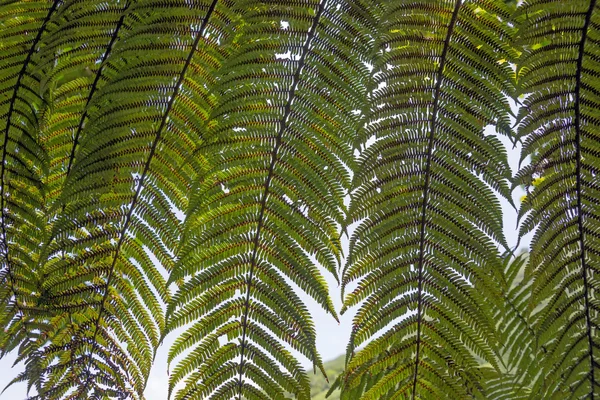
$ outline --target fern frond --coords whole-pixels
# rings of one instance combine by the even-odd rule
[[[529,308],[531,293],[532,276],[526,273],[526,267],[528,260],[528,253],[515,257],[510,252],[504,255],[504,265],[501,282],[503,302],[497,303],[490,307],[499,335],[498,352],[500,370],[493,368],[490,364],[482,365],[484,389],[483,399],[498,400],[526,400],[535,397],[535,392],[536,383],[541,376],[539,366],[542,361],[542,355],[537,345],[537,334],[534,329],[535,314]]]
[[[215,1],[186,2],[154,0],[140,0],[97,7],[98,16],[81,13],[73,24],[93,18],[100,32],[87,31],[74,34],[73,43],[78,40],[77,34],[98,36],[98,51],[94,57],[100,64],[94,75],[71,86],[69,81],[57,86],[64,95],[64,106],[55,110],[73,112],[51,130],[57,139],[56,153],[61,164],[55,167],[57,179],[64,179],[63,190],[59,188],[52,206],[58,216],[54,221],[43,268],[43,298],[47,308],[55,314],[36,351],[27,359],[30,378],[36,382],[39,398],[87,398],[109,393],[120,398],[141,398],[157,347],[164,333],[164,308],[169,299],[166,277],[176,258],[177,245],[181,235],[181,220],[178,214],[187,208],[188,197],[195,170],[188,162],[192,150],[201,140],[201,122],[212,101],[206,85],[223,55],[219,43],[235,33],[230,24],[233,17],[227,0],[218,8]],[[83,64],[74,50],[56,65],[62,71],[76,71]],[[61,139],[62,130],[74,132],[73,140]]]
[[[485,125],[508,126],[509,107],[502,93],[511,93],[511,71],[506,62],[514,56],[504,41],[511,36],[508,10],[503,1],[441,2],[417,1],[406,3],[388,2],[383,17],[384,36],[375,65],[379,88],[374,92],[370,115],[361,135],[364,147],[354,179],[354,190],[349,214],[352,222],[359,222],[351,240],[349,260],[343,272],[342,285],[344,289],[357,280],[356,286],[345,297],[344,309],[361,304],[354,321],[348,352],[349,359],[341,395],[356,399],[363,384],[364,390],[360,398],[466,398],[482,390],[476,375],[479,358],[493,360],[494,327],[483,309],[482,288],[489,288],[486,296],[495,296],[491,279],[501,268],[495,242],[505,245],[499,202],[492,188],[508,198],[510,172],[502,145],[495,137],[482,134]],[[364,342],[365,348],[355,351]]]
[[[52,1],[13,2],[0,7],[0,23],[2,27],[0,34],[2,57],[0,61],[0,118],[2,122],[1,133],[2,137],[0,171],[0,301],[2,309],[0,313],[0,356],[12,350],[28,338],[36,336],[36,326],[26,327],[33,315],[39,315],[40,311],[36,306],[39,295],[36,284],[36,258],[39,253],[36,238],[46,227],[38,213],[44,208],[42,176],[47,168],[47,154],[38,141],[39,122],[37,113],[43,102],[37,89],[40,78],[36,71],[40,58],[38,54],[42,41],[63,1]]]
[[[42,200],[43,208],[38,210],[38,219],[43,229],[38,228],[36,233],[37,249],[31,252],[29,269],[36,273],[45,262],[44,250],[48,243],[52,225],[56,218],[56,211],[52,206],[56,200],[64,182],[64,178],[69,172],[80,133],[87,115],[87,108],[99,83],[105,61],[122,25],[124,14],[120,12],[118,2],[92,1],[69,1],[55,13],[53,20],[54,29],[45,35],[44,45],[37,54],[39,61],[35,69],[42,78],[35,89],[44,100],[37,111],[38,124],[37,141],[47,155],[48,164],[41,181],[44,196]],[[38,295],[43,291],[39,282],[35,282],[36,286],[28,288],[32,294],[38,293],[35,304],[28,314],[36,319],[35,324],[43,324],[55,314],[44,303],[43,295]],[[87,102],[82,104],[81,100],[91,83],[91,87]],[[91,70],[97,60],[101,60],[97,72]],[[72,121],[81,118],[78,128],[72,126]],[[26,356],[31,349],[22,349],[21,357]],[[35,321],[29,319],[30,332]],[[65,161],[70,150],[69,162]],[[113,33],[109,31],[117,23]],[[46,328],[40,328],[39,332],[45,332]],[[93,82],[88,79],[95,75]],[[106,45],[107,35],[110,41]],[[9,329],[7,336],[11,338]]]
[[[119,65],[114,65],[108,60],[115,45],[129,28],[132,18],[126,18],[132,1],[115,0],[111,2],[86,0],[69,4],[69,13],[62,16],[62,22],[48,40],[49,44],[43,49],[48,65],[40,67],[47,69],[40,90],[48,94],[49,109],[45,116],[45,122],[41,133],[43,145],[47,149],[51,162],[47,180],[48,207],[55,211],[53,205],[60,197],[66,176],[70,174],[78,144],[90,113],[94,113],[94,103],[97,93],[106,82],[105,68],[114,69]],[[56,216],[50,215],[47,220],[52,221]]]
[[[360,108],[364,92],[363,82],[369,71],[359,55],[363,51],[365,30],[352,2],[329,0],[276,1],[246,1],[239,6],[244,12],[245,29],[240,37],[240,51],[227,62],[220,73],[219,105],[212,114],[208,141],[202,151],[214,168],[202,182],[198,203],[192,205],[179,265],[174,270],[170,281],[182,283],[168,311],[169,330],[186,327],[171,349],[169,360],[177,363],[170,380],[171,391],[181,385],[175,399],[283,398],[287,393],[301,399],[311,398],[308,377],[290,348],[311,360],[317,369],[324,369],[315,345],[315,328],[307,307],[294,288],[298,287],[331,314],[336,315],[319,265],[335,275],[341,255],[340,231],[345,212],[343,201],[350,179],[346,166],[352,162],[352,140],[358,117],[351,112]]]
[[[531,155],[531,163],[518,173],[518,182],[526,186],[528,194],[521,208],[522,221],[521,234],[535,230],[531,248],[531,261],[535,276],[531,306],[541,308],[536,328],[540,335],[540,344],[549,350],[543,373],[546,384],[541,396],[564,399],[597,398],[600,391],[600,342],[598,296],[600,285],[598,274],[600,270],[600,215],[597,203],[600,187],[598,183],[598,119],[597,110],[600,105],[598,79],[600,47],[600,12],[596,1],[557,2],[556,1],[526,1],[519,9],[521,23],[518,44],[524,48],[519,64],[518,77],[521,93],[527,97],[520,112],[519,136],[524,139],[522,159]]]

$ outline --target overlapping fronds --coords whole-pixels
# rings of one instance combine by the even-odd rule
[[[57,28],[49,35],[40,57],[46,62],[39,67],[45,72],[38,91],[46,97],[46,107],[42,113],[43,124],[40,129],[40,142],[47,152],[50,161],[48,173],[44,182],[47,196],[46,205],[50,212],[46,216],[49,224],[56,218],[51,212],[59,213],[64,210],[54,204],[60,197],[65,181],[66,176],[70,174],[77,148],[89,116],[93,112],[98,92],[106,82],[105,69],[117,69],[119,64],[113,65],[111,55],[116,43],[125,35],[134,19],[126,17],[133,0],[80,0],[68,3],[65,12],[61,13]]]
[[[57,62],[49,84],[58,87],[53,92],[62,96],[52,111],[51,125],[46,132],[48,146],[56,154],[49,186],[58,192],[51,196],[55,218],[44,256],[41,302],[54,315],[35,352],[30,353],[25,376],[34,381],[39,398],[141,398],[154,355],[164,329],[164,307],[169,298],[165,276],[173,266],[182,220],[177,214],[186,209],[190,188],[196,172],[189,160],[193,150],[201,140],[202,123],[213,102],[210,91],[212,71],[220,65],[223,53],[221,46],[235,31],[229,2],[204,1],[190,2],[149,0],[103,3],[99,6],[85,5],[106,16],[106,22],[96,15],[96,29],[74,31],[70,49],[61,48],[58,54],[67,54]],[[79,35],[99,38],[96,54],[85,53],[86,60],[80,59],[76,45]],[[82,11],[62,27],[62,35],[69,35],[69,25],[90,25],[91,14]],[[85,63],[93,63],[88,77]],[[55,182],[64,180],[63,189]],[[84,76],[77,76],[83,66]]]
[[[525,217],[521,227],[521,234],[536,230],[531,247],[531,261],[535,275],[531,306],[543,307],[536,328],[540,335],[540,344],[549,351],[544,364],[544,387],[539,389],[541,397],[561,399],[599,398],[600,388],[600,305],[598,295],[600,288],[600,210],[598,203],[600,188],[598,177],[600,165],[600,147],[598,110],[600,106],[600,15],[597,1],[525,1],[520,10],[521,25],[518,39],[523,51],[519,64],[518,79],[521,92],[526,96],[521,109],[519,135],[524,141],[522,158],[531,157],[531,163],[519,172],[518,183],[524,184],[529,192],[521,208],[521,215]]]
[[[48,167],[48,156],[38,140],[40,122],[38,112],[43,106],[43,101],[38,90],[40,78],[38,67],[40,63],[39,51],[42,46],[43,39],[55,26],[53,20],[61,7],[62,0],[50,1],[11,2],[0,6],[0,155],[0,304],[0,323],[3,329],[0,333],[0,354],[10,351],[31,336],[36,336],[37,325],[29,318],[30,314],[37,314],[36,305],[39,292],[36,285],[35,270],[39,246],[37,238],[45,226],[39,212],[45,207],[42,177]]]
[[[503,147],[496,137],[483,135],[483,128],[490,123],[504,130],[508,124],[509,107],[503,94],[510,93],[511,70],[507,62],[512,56],[506,43],[510,38],[509,13],[503,1],[456,1],[387,2],[379,55],[374,64],[377,88],[372,95],[371,114],[361,134],[363,149],[355,177],[350,214],[352,222],[359,222],[351,240],[349,259],[341,280],[345,288],[358,281],[345,297],[345,308],[361,304],[354,321],[348,352],[349,362],[342,387],[342,397],[357,398],[356,389],[369,376],[380,376],[359,398],[377,399],[387,396],[400,399],[433,398],[467,398],[481,389],[474,371],[479,357],[493,361],[494,327],[483,308],[482,294],[496,296],[490,277],[499,272],[501,265],[495,243],[505,244],[499,203],[493,189],[508,197],[510,172]],[[356,347],[366,343],[363,349],[355,351]]]
[[[44,101],[37,108],[37,142],[47,156],[48,163],[41,180],[44,196],[42,204],[37,210],[39,224],[36,228],[37,249],[31,251],[28,272],[30,276],[38,274],[41,265],[45,262],[43,249],[47,244],[56,213],[65,209],[56,209],[53,205],[61,191],[65,178],[71,167],[78,140],[87,117],[87,108],[101,83],[102,73],[108,56],[123,27],[125,14],[130,2],[82,1],[73,0],[66,3],[54,15],[52,20],[54,28],[44,36],[43,45],[37,54],[36,71],[40,77],[34,89]],[[38,296],[35,303],[28,308],[29,324],[42,324],[55,314],[51,308],[45,307],[44,300]],[[20,337],[14,335],[16,325],[6,332],[8,339],[18,344]],[[40,283],[37,282],[33,293],[41,293]],[[41,253],[41,258],[34,257]]]
[[[598,399],[600,395],[600,206],[600,88],[600,7],[596,0],[4,0],[0,4],[0,357],[13,349],[26,368],[13,382],[26,381],[34,399],[142,398],[157,348],[167,333],[183,332],[170,349],[169,395],[177,399],[310,399],[309,381],[301,361],[307,359],[324,374],[308,300],[337,318],[324,273],[336,276],[346,256],[340,280],[345,310],[356,307],[344,374],[335,383],[343,399]],[[485,126],[494,125],[498,134],[510,134],[508,97],[522,94],[515,138],[523,143],[522,160],[528,163],[512,182],[527,189],[520,211],[521,236],[535,231],[527,269],[524,257],[501,256],[498,247],[505,247],[499,197],[510,199],[511,173],[498,135],[484,133]],[[351,231],[349,254],[343,254],[342,236]]]
[[[497,353],[499,358],[499,370],[492,368],[491,364],[482,365],[484,389],[482,398],[492,400],[522,400],[535,398],[535,384],[540,375],[539,363],[541,362],[537,341],[537,336],[532,323],[534,316],[529,306],[530,302],[532,277],[525,273],[528,259],[527,253],[516,257],[509,253],[504,256],[504,267],[501,276],[503,280],[497,284],[502,288],[502,302],[496,303],[490,310],[497,328],[499,340]]]
[[[177,363],[170,376],[170,390],[182,385],[175,395],[176,399],[258,399],[283,398],[287,394],[302,399],[310,399],[309,381],[296,354],[304,355],[320,370],[322,363],[316,348],[314,323],[295,288],[300,288],[332,315],[336,316],[320,266],[335,275],[341,255],[340,231],[345,214],[344,197],[351,178],[347,167],[352,161],[352,140],[359,118],[353,111],[360,109],[368,69],[360,56],[366,43],[364,20],[358,18],[364,10],[350,2],[331,0],[276,1],[244,1],[246,28],[240,38],[240,51],[223,66],[219,91],[219,103],[210,120],[210,139],[203,151],[215,168],[203,181],[194,211],[189,218],[181,259],[170,280],[183,282],[171,304],[168,321],[170,330],[186,325],[186,331],[178,337],[170,351],[170,361]]]

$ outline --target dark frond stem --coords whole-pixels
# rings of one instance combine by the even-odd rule
[[[423,276],[425,239],[426,215],[428,204],[428,200],[431,170],[431,165],[436,129],[436,124],[438,116],[440,94],[446,60],[452,34],[457,21],[459,11],[462,4],[462,0],[457,0],[455,4],[454,9],[445,40],[443,50],[441,55],[440,64],[437,74],[431,121],[431,127],[428,142],[427,158],[425,170],[425,180],[423,192],[423,200],[421,213],[420,236],[419,262],[418,271],[418,292],[417,327],[415,365],[413,383],[412,399],[416,399],[416,393],[420,360],[421,340],[421,329],[423,313]]]
[[[135,208],[143,187],[143,185],[158,144],[160,141],[162,132],[166,124],[170,112],[178,95],[187,71],[191,63],[198,45],[203,36],[208,22],[216,7],[218,0],[213,0],[205,16],[180,74],[177,81],[172,95],[168,103],[150,150],[149,154],[138,182],[138,185],[127,214],[126,215],[124,224],[121,230],[106,285],[106,289],[94,325],[94,334],[91,342],[94,347],[101,318],[105,308],[105,304],[108,298],[110,285],[114,275],[119,253],[121,248]],[[92,359],[92,352],[90,352],[86,369],[86,376],[84,393],[89,383],[90,371]]]
[[[516,314],[518,319],[526,328],[532,337],[536,337],[536,332],[527,319],[523,314],[520,309],[516,306],[514,302],[509,296],[505,295],[504,294],[503,298],[510,307],[511,310]]]
[[[73,139],[73,143],[69,157],[68,165],[65,174],[65,179],[69,176],[75,156],[75,152],[78,145],[79,139],[84,123],[87,118],[89,105],[97,89],[98,83],[101,77],[107,59],[117,39],[128,9],[130,5],[130,1],[128,0],[126,3],[121,16],[117,23],[112,36],[106,48],[97,71],[85,104],[83,112]],[[70,352],[70,358],[73,365],[75,364],[74,357],[74,352]],[[72,327],[73,325],[72,313],[69,312],[69,321]],[[66,204],[63,204],[61,214],[63,214],[65,210]],[[64,258],[64,251],[63,253],[63,260]]]
[[[6,261],[7,277],[10,282],[11,290],[15,296],[15,303],[17,308],[19,308],[16,289],[14,287],[14,276],[12,275],[6,226],[8,217],[5,210],[5,178],[7,158],[7,150],[12,119],[14,112],[19,90],[22,84],[22,80],[30,63],[48,23],[62,0],[55,0],[49,10],[33,41],[17,77],[12,96],[9,105],[9,109],[6,118],[6,123],[2,153],[2,159],[0,169],[0,208],[1,218],[0,222],[2,238],[1,248],[2,254]]]
[[[581,79],[585,46],[591,19],[596,4],[596,0],[592,0],[586,15],[585,23],[582,29],[582,38],[579,47],[579,53],[577,63],[575,94],[575,100],[574,104],[575,112],[575,118],[574,122],[576,131],[576,183],[577,203],[578,223],[580,247],[580,256],[582,268],[584,303],[586,318],[586,325],[589,349],[590,361],[590,377],[591,381],[590,392],[590,399],[595,399],[594,392],[596,384],[595,380],[594,369],[595,365],[593,352],[594,348],[592,333],[592,321],[590,313],[591,306],[589,296],[588,270],[585,253],[582,199],[581,168],[581,105],[580,101]]]
[[[123,10],[123,14],[117,23],[110,41],[109,42],[101,60],[85,104],[83,113],[79,121],[77,129],[73,138],[73,144],[71,148],[67,169],[65,173],[65,180],[69,175],[71,170],[82,129],[88,114],[88,107],[97,89],[97,86],[102,74],[107,59],[118,37],[119,32],[123,24],[125,18],[126,12],[130,5],[130,1],[127,1]],[[61,214],[65,212],[66,204],[62,205]]]
[[[126,14],[131,2],[128,0],[125,5],[121,16],[115,28],[112,36],[103,55],[89,94],[87,98],[83,113],[81,117],[75,134],[73,140],[73,145],[70,154],[66,174],[67,177],[70,172],[75,155],[75,153],[83,126],[88,115],[88,107],[97,89],[98,83],[101,77],[107,59],[112,50],[117,39],[121,28],[122,28]]]
[[[239,373],[239,378],[238,382],[239,386],[239,400],[242,400],[243,376],[243,371],[245,351],[245,345],[251,288],[255,265],[257,260],[257,254],[261,230],[264,222],[264,213],[276,162],[284,131],[287,127],[288,120],[291,112],[291,107],[295,94],[296,89],[300,79],[300,75],[305,62],[306,56],[309,51],[310,45],[314,36],[321,16],[328,0],[321,0],[317,11],[303,47],[296,71],[295,71],[284,112],[276,138],[271,156],[271,160],[267,176],[265,182],[263,195],[260,204],[260,211],[257,224],[257,229],[253,245],[253,251],[250,264],[250,268],[246,284],[247,286],[243,313],[242,318],[242,330]]]

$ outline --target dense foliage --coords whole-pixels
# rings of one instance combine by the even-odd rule
[[[0,0],[0,302],[0,355],[14,353],[25,369],[13,382],[26,382],[34,399],[141,399],[157,349],[168,334],[178,335],[169,352],[169,393],[173,399],[311,399],[311,382],[301,360],[308,359],[324,378],[328,372],[315,344],[318,333],[304,299],[309,296],[335,319],[350,308],[357,309],[343,367],[323,389],[339,390],[340,399],[600,399],[600,7],[595,0],[100,0]],[[527,191],[519,207],[520,237],[534,231],[529,257],[515,257],[505,238],[500,199],[513,203],[511,191],[519,185]],[[499,134],[522,146],[522,169],[513,177]],[[340,282],[344,306],[336,311],[324,274],[331,274]],[[512,116],[510,100],[517,101],[519,112]]]

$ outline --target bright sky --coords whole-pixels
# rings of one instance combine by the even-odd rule
[[[314,319],[317,331],[317,345],[322,357],[325,361],[336,357],[344,353],[349,337],[354,309],[340,317],[341,321],[339,325],[332,317],[324,312],[319,305],[306,296],[302,296],[307,302]],[[166,400],[168,383],[167,366],[167,352],[176,335],[170,335],[159,349],[149,379],[146,391],[146,400]],[[517,213],[507,201],[503,200],[501,202],[503,209],[505,233],[509,245],[514,246],[517,242]],[[16,355],[10,354],[0,361],[0,391],[22,370],[19,366],[12,368]],[[13,386],[0,395],[0,400],[22,400],[26,398],[26,383],[20,383]],[[506,137],[499,137],[508,150],[509,162],[514,174],[518,168],[520,146],[512,150],[512,145]],[[332,276],[327,275],[328,281],[334,302],[338,311],[341,307],[341,301],[337,284]],[[519,204],[519,200],[524,193],[522,190],[518,189],[513,192],[513,197],[515,204]],[[528,247],[532,234],[531,234],[521,240],[521,248]],[[492,127],[486,133],[491,134],[495,131]],[[305,361],[307,368],[311,366],[310,362]],[[343,239],[347,245],[347,239]]]

